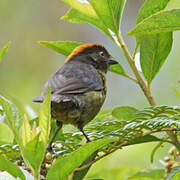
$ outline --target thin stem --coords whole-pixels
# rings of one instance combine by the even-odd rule
[[[139,44],[136,44],[136,46],[132,56],[132,60],[135,61],[135,57],[137,53],[138,47],[139,49]]]
[[[138,83],[138,81],[134,78],[126,74],[126,75],[123,76],[135,82],[136,83]]]
[[[112,149],[106,153],[101,156],[100,156],[92,161],[80,167],[75,169],[73,172],[74,174],[74,171],[80,171],[84,169],[85,169],[93,164],[99,160],[114,152],[119,149],[126,144],[127,144],[127,141],[124,142],[120,144],[120,145],[113,149]]]
[[[119,42],[125,56],[135,76],[137,80],[140,87],[144,93],[148,101],[152,106],[156,105],[156,103],[152,95],[151,96],[151,92],[148,91],[147,85],[145,81],[143,79],[136,67],[132,57],[122,37],[121,33],[117,34],[118,43]]]
[[[145,136],[155,133],[160,132],[164,132],[175,131],[179,130],[176,128],[162,128],[164,129],[157,130],[153,130],[143,134],[143,136]]]
[[[33,172],[35,180],[39,180],[39,173],[38,172],[34,170]]]

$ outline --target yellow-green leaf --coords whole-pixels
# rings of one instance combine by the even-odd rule
[[[166,10],[176,9],[180,9],[180,1],[178,0],[170,0],[165,9]]]
[[[78,42],[66,41],[40,41],[39,44],[43,45],[57,52],[66,56],[68,56],[73,50],[75,48],[80,45],[82,44]]]
[[[48,143],[50,131],[51,117],[51,91],[49,87],[48,90],[48,91],[46,95],[43,103],[40,110],[39,125],[40,136],[40,140],[42,140],[45,145]]]
[[[13,133],[17,143],[20,145],[22,144],[21,131],[22,125],[22,121],[23,117],[22,114],[16,106],[11,102],[2,96],[0,96],[0,105],[2,106],[4,113],[5,111],[7,121],[9,126],[11,129]]]
[[[171,50],[172,46],[173,39],[172,38],[172,33],[170,32],[168,33],[159,33],[154,35],[142,37],[140,47],[140,62],[142,71],[144,76],[148,83],[149,85],[151,82],[157,74],[164,63]]]
[[[31,139],[31,127],[28,119],[26,115],[24,115],[24,118],[22,124],[22,140],[24,147]]]
[[[4,55],[5,55],[8,50],[9,46],[10,46],[11,42],[7,42],[9,43],[6,45],[1,49],[0,50],[0,61]]]
[[[90,17],[84,14],[76,9],[73,9],[73,8],[69,10],[66,15],[62,16],[61,19],[64,20],[68,21],[72,23],[84,23],[91,24],[95,26],[103,32],[110,38],[112,39],[112,37],[110,33],[104,24],[99,18],[100,17]]]
[[[5,144],[9,144],[13,143],[14,137],[13,133],[9,127],[4,123],[0,123],[0,145]]]
[[[22,179],[20,180],[25,180],[25,177],[23,173],[19,167],[13,163],[6,159],[2,156],[0,156],[0,170],[2,171],[6,171],[10,174],[15,178]]]
[[[137,24],[135,28],[128,33],[128,35],[133,36],[139,36],[151,34],[166,32],[170,32],[178,30],[180,30],[180,9],[174,9],[176,10],[165,11],[161,11],[145,19],[138,24]]]
[[[37,137],[37,132],[36,128],[37,128],[35,120],[33,123],[32,132],[31,139],[35,138],[36,135]]]
[[[98,19],[98,17],[96,13],[90,3],[84,3],[77,0],[62,0],[62,1],[70,6],[74,9],[75,9],[88,17],[91,17],[95,19]]]
[[[126,74],[123,68],[120,64],[114,64],[116,65],[112,65],[109,67],[109,71],[113,72],[117,74],[119,74],[125,76],[126,76]]]
[[[131,120],[136,117],[136,113],[139,111],[133,107],[127,106],[119,106],[121,107],[117,107],[113,109],[112,114],[113,117],[119,120]]]
[[[162,33],[164,34],[159,33],[161,34],[151,35],[137,36],[136,38],[137,40],[137,44],[140,44],[140,59],[141,69],[145,78],[149,84],[150,84],[153,79],[159,71],[168,55],[171,49],[172,45],[172,33]],[[142,7],[139,10],[136,24],[139,24],[143,23],[147,19],[151,17],[156,13],[161,12],[161,10],[165,9],[165,8],[170,0],[163,0],[159,1],[155,0],[146,0]]]
[[[120,30],[119,29],[120,21],[125,4],[126,1],[124,0],[90,0],[90,2],[100,19],[101,19],[106,26],[107,28],[116,33]]]
[[[62,158],[63,157],[58,158],[55,163],[48,172],[46,179],[47,180],[57,179],[60,180],[64,180],[64,178],[68,176],[73,170],[81,165],[92,153],[106,145],[112,142],[114,142],[118,141],[119,138],[105,138],[107,139],[102,139],[91,142],[86,144],[70,154],[70,155],[67,156]]]

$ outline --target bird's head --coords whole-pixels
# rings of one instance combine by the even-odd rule
[[[66,60],[66,64],[67,63],[74,61],[82,62],[88,64],[89,64],[95,67],[95,68],[104,72],[107,72],[109,66],[114,64],[118,64],[118,62],[114,60],[112,60],[110,55],[108,51],[101,45],[97,44],[83,44],[85,45],[81,45],[77,47],[76,47]]]

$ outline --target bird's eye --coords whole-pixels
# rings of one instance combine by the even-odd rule
[[[99,51],[99,55],[103,57],[105,56],[105,54],[102,50],[100,53]]]

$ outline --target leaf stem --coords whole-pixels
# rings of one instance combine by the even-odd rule
[[[130,80],[135,81],[133,82],[138,83],[138,81],[134,78],[126,74],[124,75],[122,75]]]
[[[118,32],[117,37],[118,41],[128,62],[134,74],[137,79],[138,82],[137,82],[144,93],[144,94],[146,97],[148,101],[152,106],[156,105],[156,103],[152,95],[151,96],[151,91],[148,91],[148,88],[146,83],[140,74],[135,65],[135,63],[125,43],[120,32],[119,34]]]
[[[139,48],[139,44],[136,44],[136,46],[132,56],[133,61],[135,61],[135,57],[138,49]]]

